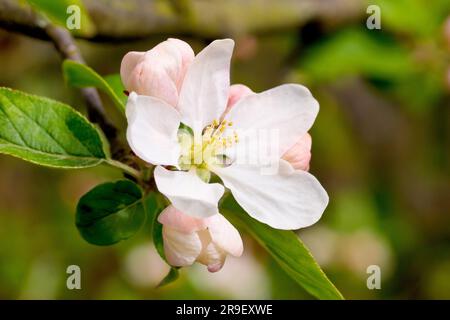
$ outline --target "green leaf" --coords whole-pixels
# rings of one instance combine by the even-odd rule
[[[79,25],[80,29],[69,30],[74,33],[86,36],[92,36],[97,32],[94,24],[90,18],[89,14],[81,0],[27,0],[28,3],[35,9],[46,16],[50,21],[61,26],[68,28],[68,22],[72,22],[73,18],[77,19],[76,15],[79,11]]]
[[[62,103],[49,99],[28,94],[18,91],[0,87],[0,153],[8,154],[40,165],[62,168],[79,168],[95,166],[104,161],[106,157],[99,133],[89,121],[72,108]]]
[[[163,243],[162,228],[162,224],[160,223],[155,219],[153,226],[152,233],[153,242],[156,249],[158,253],[163,259],[163,260],[167,262],[165,255]]]
[[[232,223],[243,228],[259,242],[261,246],[267,250],[286,273],[312,295],[320,299],[343,299],[342,295],[327,277],[308,250],[299,238],[293,231],[277,230],[255,220],[248,215],[235,201],[230,195],[224,201],[222,205],[224,210],[221,211]]]
[[[152,200],[153,204],[152,227],[152,237],[154,245],[158,253],[163,260],[167,262],[165,255],[163,243],[162,224],[158,222],[158,216],[167,205],[166,201],[162,195],[153,193],[153,198]]]
[[[128,180],[119,180],[121,181],[105,183],[97,186],[91,190],[81,198],[77,206],[76,219],[76,225],[81,235],[87,242],[97,245],[110,245],[129,238],[139,230],[145,221],[145,211],[142,199],[142,191],[136,184]]]
[[[118,82],[118,78],[109,78],[109,83],[91,68],[83,64],[81,64],[71,60],[65,60],[63,64],[63,71],[66,81],[71,85],[78,88],[89,87],[95,87],[102,90],[109,95],[114,103],[119,109],[120,111],[124,112],[126,98],[122,97],[124,96],[123,91],[119,92],[118,91],[121,87]]]
[[[438,33],[450,8],[448,0],[439,1],[439,0],[430,1],[416,0],[370,0],[370,4],[377,5],[380,7],[381,17],[381,21],[383,30],[388,29],[410,35],[416,36],[428,37],[433,36]],[[408,11],[404,11],[406,7]]]
[[[167,285],[175,281],[179,278],[179,268],[176,268],[172,267],[169,272],[164,278],[158,285],[157,288],[159,288]]]
[[[125,106],[127,101],[127,96],[123,93],[125,92],[125,88],[122,82],[120,74],[111,74],[104,77],[104,80],[107,82],[121,102],[123,106]]]

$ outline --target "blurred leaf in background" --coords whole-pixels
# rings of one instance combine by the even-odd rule
[[[79,12],[79,29],[74,27],[71,31],[75,34],[86,36],[93,36],[96,31],[95,24],[91,20],[89,14],[81,0],[60,0],[56,1],[52,0],[26,0],[29,4],[45,15],[49,20],[56,24],[67,28],[68,21],[71,15],[77,15]]]

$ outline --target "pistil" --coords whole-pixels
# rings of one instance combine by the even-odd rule
[[[195,137],[185,130],[179,132],[179,139],[182,152],[180,159],[180,168],[183,170],[188,170],[193,166],[203,170],[208,167],[208,163],[212,163],[217,156],[223,155],[226,148],[231,148],[234,144],[239,142],[237,132],[235,131],[230,135],[226,135],[228,129],[229,129],[233,126],[232,122],[225,120],[220,122],[215,119],[212,124],[206,127],[203,131],[202,137]]]

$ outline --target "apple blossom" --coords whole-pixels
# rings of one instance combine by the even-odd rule
[[[163,226],[164,249],[167,261],[172,265],[180,267],[192,265],[196,261],[207,266],[209,272],[214,272],[219,271],[222,267],[225,261],[226,255],[230,254],[237,257],[241,256],[243,251],[243,245],[242,240],[238,232],[220,213],[207,218],[197,218],[184,214],[173,206],[170,205],[159,215],[158,220]]]
[[[139,88],[140,92],[131,92],[127,103],[126,114],[128,122],[127,138],[131,148],[143,160],[156,166],[154,176],[158,190],[168,198],[176,209],[191,217],[206,218],[219,214],[218,203],[225,190],[220,183],[208,183],[209,172],[220,177],[223,183],[231,192],[236,200],[250,216],[277,229],[298,229],[315,223],[321,216],[328,202],[327,194],[315,177],[305,171],[309,160],[310,139],[307,133],[313,123],[320,107],[309,91],[301,85],[287,84],[259,93],[245,92],[240,99],[234,99],[229,80],[230,61],[234,44],[231,39],[214,41],[197,55],[188,65],[184,64],[180,47],[174,51],[167,50],[160,54],[165,66],[168,77],[153,77],[160,81],[169,81],[177,90],[165,91],[166,84],[150,81],[152,85]],[[276,163],[278,170],[272,175],[261,174],[261,164],[243,161],[242,153],[247,156],[253,152],[258,143],[253,134],[259,131],[273,131],[278,133],[279,143],[271,145],[270,160]],[[123,61],[122,75],[128,90],[133,90],[133,75],[126,72],[133,69],[127,58]],[[296,148],[307,155],[298,158],[288,152]],[[142,68],[139,77],[145,77],[146,68]],[[155,54],[152,58],[154,65],[159,56]],[[172,59],[166,55],[173,55]]]

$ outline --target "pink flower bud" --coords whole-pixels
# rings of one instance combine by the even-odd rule
[[[164,249],[167,261],[172,265],[181,267],[191,265],[196,262],[206,265],[210,272],[218,272],[222,267],[228,254],[238,257],[242,255],[243,249],[243,243],[238,231],[220,213],[204,219],[194,217],[184,214],[171,205],[164,210],[160,215],[158,220],[163,226],[163,233]]]
[[[311,157],[311,152],[312,138],[307,132],[299,141],[286,152],[284,154],[282,158],[287,161],[297,170],[309,171],[309,164]],[[239,100],[245,97],[254,93],[251,89],[244,85],[239,84],[231,85],[229,93],[227,108],[225,113],[229,111]]]
[[[179,93],[184,77],[189,66],[194,58],[194,53],[192,49],[186,42],[176,39],[168,39],[146,52],[130,52],[125,55],[122,61],[120,72],[123,83],[127,91],[143,95],[153,96],[165,101],[172,106],[177,107]]]
[[[284,154],[282,158],[287,161],[297,170],[301,170],[308,171],[309,169],[309,165],[311,157],[311,151],[312,139],[310,134],[306,133],[301,139]]]
[[[227,105],[227,108],[225,112],[229,111],[239,100],[249,95],[254,93],[251,89],[244,85],[240,84],[235,84],[230,86]]]

